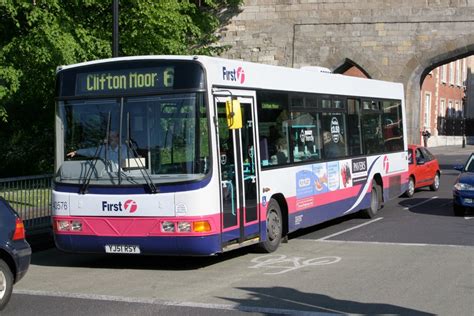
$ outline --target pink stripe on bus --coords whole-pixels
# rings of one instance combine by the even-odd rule
[[[192,217],[111,217],[69,216],[53,216],[54,229],[56,234],[87,235],[123,237],[171,236],[203,236],[216,234],[220,232],[220,214],[213,214],[215,215]],[[208,221],[212,230],[206,232],[177,232],[179,222],[193,222],[196,221]],[[58,231],[57,226],[57,221],[82,222],[82,231]],[[163,232],[161,228],[161,222],[173,222],[175,225],[175,232]]]

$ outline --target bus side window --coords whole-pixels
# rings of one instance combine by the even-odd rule
[[[257,94],[258,116],[258,126],[260,137],[259,146],[260,144],[260,159],[262,167],[284,164],[288,163],[288,143],[285,138],[287,137],[284,127],[284,122],[288,120],[288,93],[279,92],[259,91]],[[286,159],[284,159],[282,154],[286,151]],[[283,138],[284,142],[279,139]]]

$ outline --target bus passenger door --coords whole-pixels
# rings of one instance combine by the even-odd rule
[[[220,166],[221,198],[221,218],[223,227],[222,232],[222,240],[224,245],[240,244],[249,240],[257,240],[259,235],[259,227],[257,191],[258,180],[256,170],[257,166],[255,146],[255,123],[253,109],[254,97],[238,97],[241,107],[243,127],[239,129],[229,129],[226,116],[226,102],[230,97],[215,97],[216,114],[218,113],[218,131]]]

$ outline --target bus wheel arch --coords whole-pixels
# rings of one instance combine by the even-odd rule
[[[260,250],[264,252],[269,253],[276,251],[283,239],[286,235],[288,230],[288,208],[286,202],[284,198],[281,194],[276,194],[270,198],[267,208],[266,229],[267,230],[266,239],[259,244]]]
[[[383,184],[380,175],[377,177],[375,176],[371,182],[372,188],[370,196],[370,204],[368,208],[363,209],[361,213],[362,213],[363,217],[368,218],[374,218],[382,207],[383,203],[383,190],[382,192]]]
[[[379,192],[379,202],[381,203],[380,206],[383,207],[384,198],[383,189],[383,181],[382,176],[378,173],[374,175],[373,180],[373,184],[375,183],[379,188],[378,194]]]
[[[288,234],[289,230],[288,223],[289,214],[287,201],[283,195],[284,194],[279,193],[278,194],[274,194],[271,198],[278,202],[281,211],[283,227],[282,228],[282,237],[284,237]]]

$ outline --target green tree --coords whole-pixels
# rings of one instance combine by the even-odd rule
[[[111,57],[112,21],[112,0],[73,0],[69,1],[53,0],[0,0],[0,162],[0,177],[52,172],[54,151],[54,106],[55,72],[57,66],[85,61]],[[120,2],[120,55],[177,54],[195,54],[216,55],[227,48],[218,44],[218,30],[237,12],[242,0],[162,0],[158,1],[146,0],[129,0]]]

